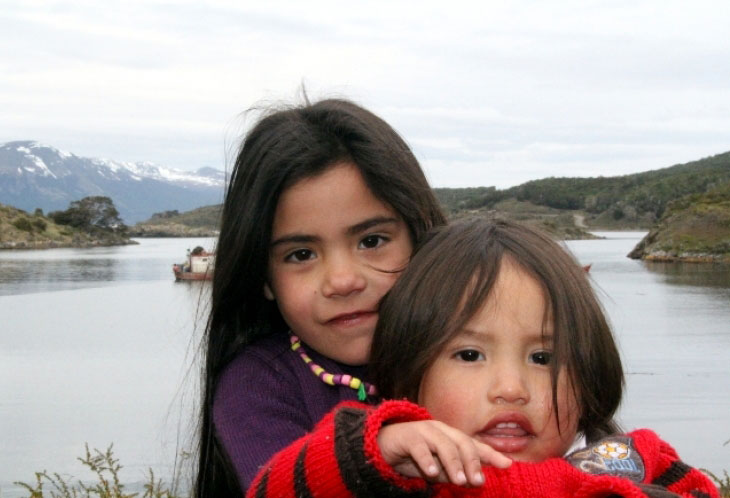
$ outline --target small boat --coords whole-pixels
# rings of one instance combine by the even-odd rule
[[[186,261],[180,264],[173,264],[172,268],[176,281],[187,280],[208,280],[212,279],[215,260],[215,252],[206,252],[201,246],[197,246],[192,251],[188,250]]]
[[[592,265],[592,263],[585,265],[582,266],[582,267],[585,273],[589,273],[591,269]]]

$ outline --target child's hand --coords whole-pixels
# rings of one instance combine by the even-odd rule
[[[500,468],[508,468],[513,461],[489,446],[470,437],[459,430],[434,420],[421,421],[398,423],[384,426],[380,430],[377,439],[383,458],[399,473],[407,477],[421,477],[432,482],[449,482],[464,486],[480,486],[485,482],[481,469],[482,463]]]

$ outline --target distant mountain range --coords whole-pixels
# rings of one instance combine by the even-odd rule
[[[70,202],[92,195],[108,196],[112,199],[125,223],[130,224],[150,218],[152,214],[170,210],[190,210],[201,206],[221,203],[224,195],[225,177],[224,172],[210,167],[204,167],[192,172],[158,166],[148,162],[132,163],[93,158],[80,157],[34,141],[15,141],[0,145],[0,203],[16,207],[31,212],[40,207],[45,212],[67,209]]]

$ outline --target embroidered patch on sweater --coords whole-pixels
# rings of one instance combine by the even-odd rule
[[[569,463],[580,470],[589,473],[599,475],[608,475],[627,478],[638,483],[643,481],[645,474],[645,469],[641,457],[634,447],[631,437],[614,435],[604,438],[584,448],[574,451],[566,457]]]

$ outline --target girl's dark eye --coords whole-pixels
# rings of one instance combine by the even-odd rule
[[[485,357],[477,350],[470,349],[468,350],[459,351],[456,355],[460,360],[468,362],[472,362],[479,361]]]
[[[287,255],[285,259],[286,261],[295,262],[301,262],[314,258],[314,252],[308,249],[299,249]]]
[[[547,351],[540,351],[531,354],[531,359],[533,363],[541,365],[547,365],[551,363],[552,359],[552,353]]]
[[[370,249],[375,248],[383,244],[386,240],[385,238],[379,235],[368,235],[360,241],[359,246],[365,249]]]

